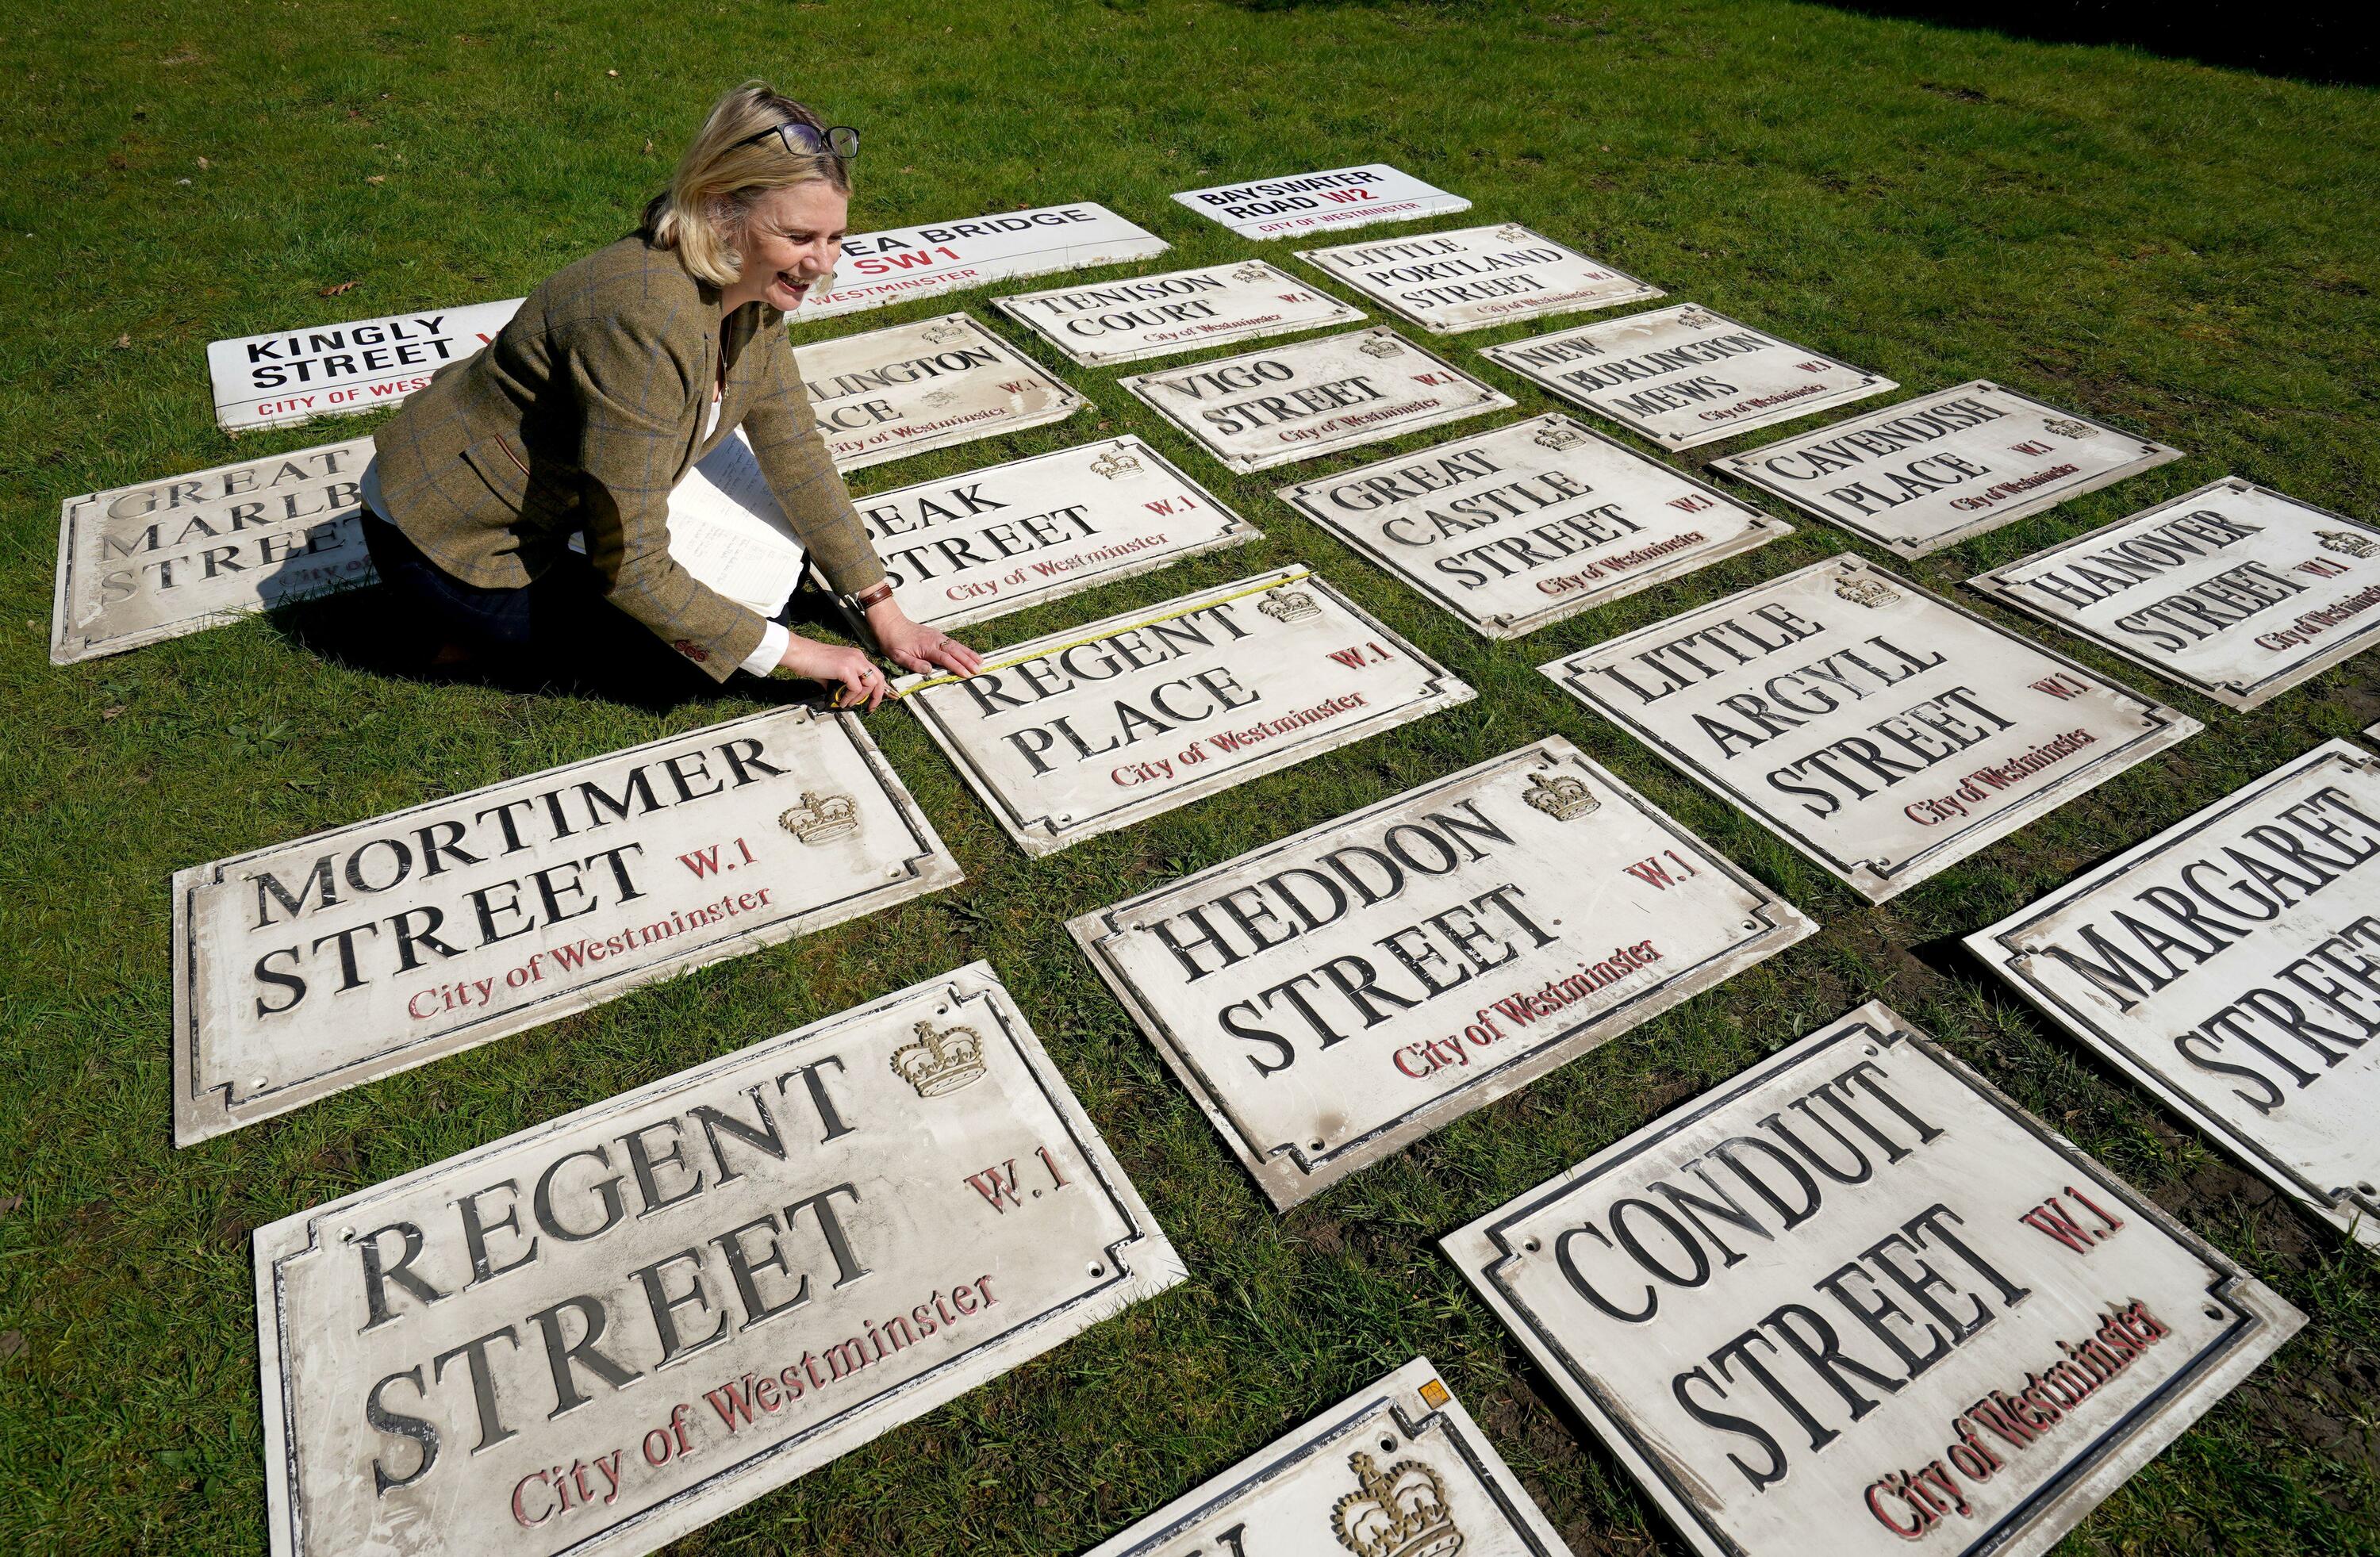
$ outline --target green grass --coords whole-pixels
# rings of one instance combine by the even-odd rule
[[[1510,645],[1487,646],[1269,497],[1291,472],[1233,479],[1093,370],[1062,369],[1100,408],[1069,423],[862,472],[873,491],[1122,429],[1142,434],[1260,524],[1267,540],[992,622],[968,635],[987,649],[1281,562],[1306,561],[1480,690],[1478,702],[1036,863],[1012,847],[911,718],[892,710],[870,727],[965,866],[965,886],[176,1152],[168,1141],[168,875],[185,866],[744,712],[791,689],[744,687],[670,711],[395,678],[370,668],[377,615],[292,611],[64,670],[44,660],[58,503],[75,493],[356,435],[356,419],[227,441],[212,428],[203,344],[274,327],[510,296],[625,229],[716,90],[760,73],[868,134],[854,224],[867,228],[1095,198],[1175,242],[1155,271],[1250,251],[1166,198],[1177,187],[1386,159],[1691,298],[1925,390],[1984,375],[2179,445],[2191,457],[1926,560],[1915,574],[1951,593],[1969,573],[2229,473],[2362,516],[2380,514],[2379,100],[2106,49],[2049,47],[1793,5],[1064,4],[535,6],[246,0],[197,8],[25,0],[0,20],[0,683],[10,746],[0,770],[0,1550],[254,1551],[265,1511],[248,1230],[980,956],[1000,970],[1193,1270],[1188,1284],[686,1539],[688,1552],[1075,1552],[1418,1351],[1433,1357],[1580,1553],[1677,1550],[1675,1539],[1468,1294],[1434,1239],[1863,999],[1884,996],[2310,1312],[2310,1329],[2087,1520],[2070,1551],[2274,1552],[2380,1551],[2380,1273],[2029,1015],[1953,951],[1955,939],[2297,753],[2380,718],[2369,658],[2239,717],[2030,622],[2015,624],[2204,719],[2206,732],[1878,910],[1555,691],[1535,664],[1852,545],[1822,526]],[[1815,915],[1824,934],[1284,1216],[1274,1215],[1065,937],[1062,920],[1552,731],[1567,735]],[[812,326],[837,333],[964,306],[1055,366],[976,294]],[[1488,369],[1532,413],[1547,398]]]

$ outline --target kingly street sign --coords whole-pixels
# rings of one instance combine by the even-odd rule
[[[225,431],[303,423],[320,416],[358,414],[399,404],[443,365],[468,357],[489,343],[520,307],[520,298],[436,311],[422,311],[211,343],[207,354],[218,424]]]

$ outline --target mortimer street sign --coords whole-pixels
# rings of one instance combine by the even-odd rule
[[[1138,278],[1086,284],[992,299],[1002,311],[1040,334],[1070,360],[1087,368],[1180,354],[1223,344],[1358,321],[1365,316],[1263,261],[1252,260]]]
[[[1400,317],[1435,333],[1456,332],[1552,314],[1590,310],[1663,296],[1660,290],[1516,223],[1506,223],[1299,251],[1298,258],[1371,297]]]
[[[808,344],[795,348],[795,361],[830,453],[839,470],[846,472],[924,452],[1062,420],[1089,403],[963,312]]]

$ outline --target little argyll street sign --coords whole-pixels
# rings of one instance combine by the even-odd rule
[[[846,236],[834,274],[805,297],[791,318],[795,324],[1012,279],[1148,259],[1165,252],[1170,246],[1148,231],[1095,202],[1080,202]]]
[[[836,468],[845,472],[936,449],[1062,420],[1087,404],[1079,394],[962,312],[897,326],[810,343],[795,348],[795,362]]]
[[[1878,903],[2200,730],[2197,722],[1846,553],[1541,667],[1542,671]]]
[[[1469,210],[1471,202],[1381,163],[1176,193],[1172,199],[1245,238],[1263,240]]]
[[[371,1553],[645,1554],[1052,1347],[1184,1277],[1179,1260],[989,966],[977,964],[261,1228],[254,1237],[271,1545],[277,1557]]]
[[[303,423],[318,416],[358,414],[399,404],[444,365],[468,357],[488,344],[518,309],[522,298],[458,308],[421,311],[212,343],[206,351],[219,426],[226,431]]]
[[[1552,737],[1071,923],[1072,933],[1278,1209],[1283,1210],[1815,932],[1813,923],[1559,737]]]
[[[1948,1557],[2036,1557],[2233,1388],[2305,1322],[2288,1302],[2008,1100],[1881,1004],[1867,1005],[1443,1240],[1446,1251],[1572,1406],[1702,1557],[1885,1557],[1914,1549]]]
[[[1133,279],[1090,284],[992,299],[1002,311],[1045,337],[1071,361],[1093,367],[1184,353],[1223,344],[1358,321],[1365,316],[1263,261],[1252,260]]]
[[[791,709],[759,714],[177,873],[173,883],[175,1137],[181,1146],[600,1003],[642,984],[795,937],[958,882],[959,869],[855,718]]]
[[[1663,296],[1660,290],[1514,223],[1298,251],[1298,258],[1374,298],[1400,317],[1435,333],[1457,332],[1524,319],[1607,308]]]

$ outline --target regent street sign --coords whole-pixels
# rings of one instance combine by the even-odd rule
[[[1165,241],[1097,202],[1080,202],[852,235],[844,239],[836,270],[823,285],[813,288],[789,318],[795,324],[1007,280],[1153,258],[1170,248]]]
[[[262,1227],[254,1238],[271,1543],[276,1557],[385,1552],[648,1553],[1182,1281],[1182,1263],[991,969],[980,962]]]
[[[1521,225],[1512,223],[1298,251],[1297,258],[1377,301],[1403,320],[1436,333],[1456,332],[1552,314],[1590,310],[1660,296],[1661,290]]]
[[[1445,1251],[1602,1442],[1702,1557],[1881,1557],[1915,1549],[1951,1557],[2036,1557],[2243,1380],[2305,1322],[2301,1313],[2115,1176],[2038,1123],[1879,1002],[1868,1004],[1444,1239]]]
[[[1815,924],[1562,739],[1554,736],[1070,923],[1070,931],[1279,1211],[1289,1207],[1815,933]]]
[[[929,451],[1062,420],[1089,403],[963,312],[813,343],[795,347],[795,363],[836,468],[846,472]]]
[[[425,385],[439,368],[468,357],[488,344],[517,310],[523,299],[408,313],[213,342],[207,356],[218,424],[225,432],[303,423],[320,416],[352,415],[394,406]]]
[[[173,882],[175,1141],[185,1146],[344,1090],[593,1006],[646,983],[778,943],[957,883],[960,869],[855,718],[790,708],[750,716],[176,873]]]
[[[1045,338],[1068,359],[1081,366],[1096,367],[1184,353],[1230,343],[1359,321],[1363,314],[1261,260],[1248,260],[1150,276],[1110,281],[994,298],[996,308]]]
[[[1019,847],[1038,857],[1471,699],[1474,691],[1303,568],[1289,566],[1008,647],[972,677],[904,677],[895,688]]]
[[[1471,202],[1384,163],[1371,163],[1175,193],[1172,199],[1245,238],[1261,240],[1344,229],[1382,222],[1400,222],[1469,210]]]
[[[1543,672],[1876,902],[1882,902],[2202,729],[2199,722],[1846,553],[1540,667]]]

